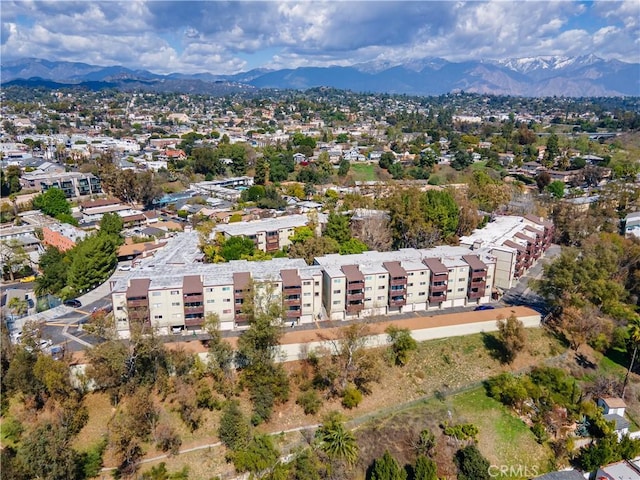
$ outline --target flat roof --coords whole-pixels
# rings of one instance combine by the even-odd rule
[[[215,227],[214,232],[221,232],[231,236],[246,236],[255,235],[260,232],[273,231],[304,226],[308,224],[310,220],[307,215],[299,214],[295,215],[287,215],[279,217],[243,222],[232,223],[219,225]],[[322,223],[324,215],[318,214],[319,220]]]

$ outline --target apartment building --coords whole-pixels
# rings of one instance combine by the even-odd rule
[[[212,235],[215,236],[216,233],[222,233],[226,239],[237,236],[242,236],[250,239],[254,241],[257,249],[266,252],[271,252],[279,250],[291,244],[290,238],[295,232],[295,228],[305,226],[311,221],[307,215],[299,214],[257,220],[253,221],[224,224],[216,226]],[[321,225],[326,223],[326,214],[318,214],[318,223],[316,226],[316,232],[318,236],[321,232]]]
[[[460,238],[460,245],[476,250],[481,248],[488,249],[489,253],[497,259],[495,286],[504,290],[512,287],[515,281],[525,273],[541,256],[550,247],[553,237],[554,227],[551,221],[532,215],[521,216],[498,216],[482,228],[474,230],[471,235]]]
[[[128,278],[122,278],[112,282],[112,300],[117,329],[121,338],[129,337],[131,322],[139,322],[156,328],[160,334],[186,330],[202,330],[207,314],[211,313],[219,315],[221,330],[243,329],[249,326],[243,306],[248,300],[265,303],[271,300],[283,303],[283,320],[294,325],[312,322],[320,316],[322,309],[322,273],[319,266],[307,266],[304,260],[279,258],[263,262],[234,261],[221,264],[165,265],[154,264],[132,272]],[[255,296],[250,299],[252,290]]]
[[[90,233],[68,224],[52,224],[47,226],[43,226],[42,229],[43,238],[42,243],[48,246],[52,246],[63,252],[70,250],[80,241],[87,237]]]
[[[361,317],[446,308],[456,306],[478,305],[490,301],[493,291],[496,261],[486,250],[476,251],[461,247],[438,247],[431,249],[403,249],[391,252],[370,251],[362,254],[346,255],[333,254],[316,258],[314,263],[322,267],[323,279],[323,301],[327,316],[332,320],[345,320]]]
[[[23,187],[29,189],[37,188],[44,192],[51,188],[58,188],[62,190],[68,198],[102,193],[101,183],[99,178],[90,173],[73,172],[51,173],[35,172],[26,172],[21,176],[20,181]]]

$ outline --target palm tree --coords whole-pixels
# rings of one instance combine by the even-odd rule
[[[350,431],[345,428],[341,415],[337,412],[333,412],[327,416],[324,422],[317,430],[315,436],[319,448],[332,460],[342,460],[351,465],[355,464],[358,458],[359,450],[355,437]]]
[[[640,321],[636,320],[631,322],[629,328],[629,337],[630,341],[633,346],[632,358],[627,371],[625,377],[623,385],[621,397],[624,398],[626,387],[628,383],[628,379],[634,365],[639,345],[640,345]]]

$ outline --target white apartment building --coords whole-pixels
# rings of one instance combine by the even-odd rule
[[[123,339],[129,336],[131,322],[140,322],[154,327],[161,335],[174,331],[190,330],[201,331],[207,314],[218,314],[221,330],[245,329],[249,325],[243,308],[253,282],[256,301],[264,301],[267,296],[283,305],[283,320],[295,324],[309,323],[320,317],[322,309],[322,275],[320,267],[306,265],[303,259],[291,259],[279,258],[263,262],[234,261],[220,264],[194,264],[188,265],[152,264],[131,272],[129,276],[120,279],[112,283],[112,301],[117,331]]]
[[[496,259],[485,250],[475,251],[461,247],[438,247],[431,249],[405,249],[389,252],[370,251],[362,254],[346,255],[333,254],[316,258],[314,262],[322,268],[323,278],[323,301],[327,315],[332,320],[346,320],[352,318],[446,308],[456,306],[478,305],[489,302],[493,293]]]
[[[290,238],[295,232],[295,228],[305,226],[311,221],[307,215],[300,214],[296,215],[289,215],[273,218],[267,218],[253,221],[223,224],[216,226],[212,234],[214,237],[216,233],[222,233],[226,239],[237,236],[242,236],[250,239],[254,241],[257,249],[266,252],[277,251],[292,244]],[[316,232],[319,236],[321,232],[321,225],[326,223],[326,214],[318,214],[318,223],[316,226]]]
[[[521,216],[498,216],[482,228],[474,230],[471,235],[460,238],[460,245],[473,249],[487,249],[491,255],[497,259],[495,287],[505,290],[511,288],[516,280],[524,274],[540,257],[552,242],[554,228],[552,222],[533,215]]]

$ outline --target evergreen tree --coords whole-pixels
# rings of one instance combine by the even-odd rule
[[[400,466],[393,456],[392,457],[387,449],[382,457],[375,460],[371,469],[370,480],[406,480],[407,476],[407,472],[402,468]]]

